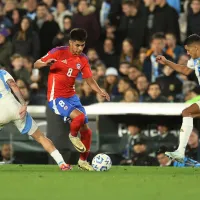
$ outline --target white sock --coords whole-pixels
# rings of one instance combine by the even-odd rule
[[[65,164],[65,162],[62,156],[57,149],[55,150],[50,154],[59,166],[62,164]]]
[[[183,117],[183,120],[179,135],[179,146],[177,150],[178,151],[182,154],[185,155],[185,151],[189,138],[193,128],[193,118],[191,117]]]

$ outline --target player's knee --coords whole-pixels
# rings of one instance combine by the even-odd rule
[[[187,117],[191,116],[191,114],[187,108],[183,110],[182,113],[182,117]]]
[[[72,120],[72,122],[77,124],[81,127],[84,123],[85,119],[85,115],[83,114],[81,114],[79,115]]]

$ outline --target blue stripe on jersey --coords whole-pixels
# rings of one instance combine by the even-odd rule
[[[86,54],[82,53],[81,54],[80,56],[84,57],[88,60],[89,60]]]
[[[9,90],[9,87],[4,78],[4,74],[5,76],[7,72],[4,70],[0,70],[0,78],[3,82],[6,89],[7,90]]]
[[[59,50],[65,50],[69,47],[67,46],[59,46],[61,47],[56,47],[51,50],[50,51],[51,55],[52,54]]]
[[[29,113],[27,113],[26,116],[26,121],[24,129],[20,132],[23,134],[25,134],[29,132],[32,126],[32,119]]]

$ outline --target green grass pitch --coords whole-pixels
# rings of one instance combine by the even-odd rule
[[[86,172],[78,170],[76,165],[72,171],[67,171],[63,172],[59,170],[57,166],[31,165],[0,165],[0,200],[101,200],[179,200],[200,199],[200,169],[190,168],[173,168],[145,167],[112,167],[110,171],[106,172]]]

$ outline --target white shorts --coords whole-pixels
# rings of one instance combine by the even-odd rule
[[[16,100],[12,94],[10,95],[8,95],[0,100],[0,126],[3,126],[9,123],[9,122],[13,122],[14,124],[21,133],[22,134],[27,134],[32,135],[38,128],[37,124],[36,123],[32,118],[29,113],[27,113],[25,118],[24,119],[20,119],[19,111],[21,107],[21,104]]]

